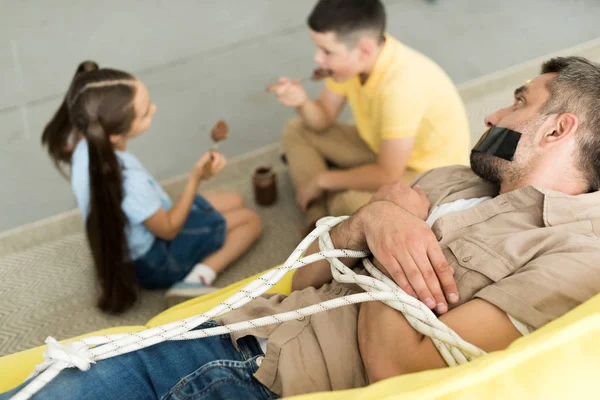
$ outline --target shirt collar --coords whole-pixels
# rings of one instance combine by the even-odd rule
[[[571,195],[547,189],[540,188],[539,191],[544,194],[543,214],[544,218],[544,223],[548,226],[553,226],[588,220],[600,219],[600,192],[596,192],[577,195]]]
[[[535,205],[542,208],[543,221],[545,226],[554,226],[583,221],[600,220],[600,191],[577,195],[569,195],[565,193],[536,186],[528,186],[499,195],[497,187],[476,176],[474,172],[467,167],[458,169],[450,167],[446,169],[450,175],[441,175],[442,178],[446,178],[452,182],[450,190],[439,193],[442,197],[434,198],[432,206],[451,202],[460,199],[467,199],[488,196],[498,198],[497,202],[504,205],[510,209],[521,208]]]
[[[374,92],[379,84],[385,73],[392,64],[399,50],[401,50],[402,46],[396,39],[386,34],[385,37],[385,42],[379,54],[373,69],[363,88],[364,91],[369,94]]]

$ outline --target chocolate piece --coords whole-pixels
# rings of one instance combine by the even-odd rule
[[[277,198],[277,194],[276,175],[270,166],[261,166],[256,169],[253,178],[254,194],[256,203],[263,206],[268,206],[274,204]]]
[[[228,134],[228,127],[225,121],[221,120],[219,120],[213,128],[211,132],[211,137],[214,142],[218,142],[222,141],[226,139]]]
[[[313,71],[311,79],[314,81],[319,81],[328,77],[332,75],[332,71],[330,70],[325,69],[321,68],[318,68]]]

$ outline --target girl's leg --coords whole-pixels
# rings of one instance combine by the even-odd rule
[[[242,208],[224,213],[224,215],[227,225],[227,233],[223,246],[218,250],[202,260],[202,264],[208,266],[217,273],[221,272],[231,263],[246,252],[255,241],[259,238],[262,231],[262,226],[260,218],[256,212],[252,210]]]
[[[172,306],[184,300],[206,294],[217,289],[210,286],[217,274],[223,270],[232,262],[247,251],[250,247],[259,237],[262,231],[262,226],[258,214],[254,211],[243,208],[228,211],[221,215],[214,211],[206,213],[207,199],[197,198],[196,204],[199,211],[197,217],[190,216],[186,222],[190,229],[184,229],[172,243],[171,249],[173,254],[187,255],[180,258],[184,262],[194,261],[179,280],[184,280],[176,283],[165,295],[167,305]],[[193,229],[192,226],[199,225],[206,227],[207,219],[213,220],[207,224],[212,225],[214,229],[207,230],[203,228]]]

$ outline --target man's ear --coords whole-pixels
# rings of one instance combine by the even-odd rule
[[[541,144],[542,147],[551,146],[568,138],[575,133],[578,127],[578,117],[572,113],[564,113],[558,115],[555,120],[549,128],[547,133],[545,134]]]

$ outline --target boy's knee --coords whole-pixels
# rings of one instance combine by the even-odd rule
[[[331,197],[328,202],[327,207],[330,215],[335,216],[348,215],[343,212],[347,209],[347,197],[348,191],[340,192]]]
[[[302,121],[298,118],[294,118],[288,122],[283,131],[282,137],[282,141],[284,149],[288,149],[289,148],[300,139],[301,141],[302,136],[306,129]]]
[[[330,215],[335,216],[351,215],[356,212],[359,208],[368,203],[373,193],[349,190],[349,191],[340,192],[334,195],[328,202],[328,208]]]

